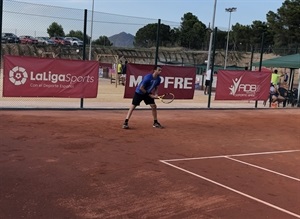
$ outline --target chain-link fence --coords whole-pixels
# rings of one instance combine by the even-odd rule
[[[102,36],[112,36],[122,32],[129,33],[133,35],[140,29],[149,24],[156,24],[159,20],[112,14],[81,9],[77,9],[58,7],[39,4],[31,4],[22,2],[7,0],[3,0],[2,29],[2,33],[12,33],[17,36],[50,37],[48,29],[54,22],[61,26],[66,35],[73,31],[85,33],[88,36],[83,48],[82,47],[42,45],[40,44],[33,45],[14,42],[2,42],[1,59],[1,68],[2,70],[3,55],[12,54],[12,55],[59,58],[78,59],[83,59],[90,54],[90,59],[105,62],[116,63],[117,61],[111,57],[125,58],[131,62],[138,63],[154,64],[155,53],[155,49],[150,49],[146,50],[135,48],[111,49],[111,47],[101,46],[103,47],[90,46],[91,39],[95,40]],[[27,98],[23,97],[17,98],[11,98],[3,97],[3,71],[0,72],[0,108],[127,108],[131,101],[123,98],[124,86],[114,84],[109,77],[99,77],[99,86],[97,98],[89,99],[59,98]],[[182,65],[187,61],[193,65],[205,62],[207,52],[182,51],[179,53],[170,49],[169,53],[159,52],[159,60],[173,64]],[[169,105],[162,105],[159,107],[168,108],[208,108],[208,96],[203,95],[203,90],[197,89],[193,100],[179,100]],[[216,101],[212,100],[210,107],[215,108],[254,108],[256,104],[252,101],[228,101],[224,102]],[[179,27],[180,23],[162,20],[160,22],[173,28]],[[202,75],[198,75],[198,81],[204,82]],[[258,107],[264,107],[262,103],[258,103]],[[215,86],[216,80],[213,81]]]

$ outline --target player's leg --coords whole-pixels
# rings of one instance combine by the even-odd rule
[[[153,122],[153,127],[156,128],[162,128],[162,125],[158,122],[157,115],[157,105],[155,104],[149,104],[152,110]]]
[[[207,95],[209,84],[210,86],[209,80],[205,80],[205,84],[204,95]]]
[[[132,103],[129,109],[125,120],[122,127],[125,129],[128,129],[129,128],[128,123],[135,108],[139,105],[141,104],[139,103],[143,100],[143,96],[139,94],[135,93],[133,99],[132,98]]]
[[[136,106],[132,104],[129,109],[126,117],[126,120],[129,120],[133,112],[136,107]]]
[[[122,127],[124,129],[128,129],[129,127],[128,122],[133,112],[136,107],[136,106],[132,104],[129,109],[125,120]]]
[[[150,105],[152,111],[153,121],[153,127],[158,128],[162,128],[161,124],[158,122],[157,115],[157,106],[154,99],[152,97],[148,96],[147,95],[144,99],[144,101],[146,105]]]
[[[156,120],[157,122],[157,105],[155,104],[149,104],[152,110],[152,114],[154,122]]]

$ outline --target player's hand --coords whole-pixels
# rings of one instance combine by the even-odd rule
[[[154,99],[158,99],[158,98],[157,94],[149,94],[150,97]]]

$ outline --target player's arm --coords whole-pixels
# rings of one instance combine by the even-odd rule
[[[158,92],[157,94],[158,90],[158,86],[157,85],[154,89],[154,95],[153,93],[151,97],[155,99],[159,98],[158,97]]]
[[[160,85],[161,81],[160,77],[159,77],[153,92],[155,93],[151,96],[151,97],[155,99],[159,99],[158,92],[158,86]]]
[[[148,92],[143,85],[141,85],[140,89],[145,95],[149,95],[151,98],[156,99],[158,98],[157,93],[157,86],[154,90],[154,94],[150,93],[148,93]]]
[[[140,87],[140,91],[142,91],[142,93],[146,94],[147,92],[147,91],[144,86],[145,85],[141,85]]]

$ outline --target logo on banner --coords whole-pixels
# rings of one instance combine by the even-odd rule
[[[28,73],[26,71],[23,67],[15,66],[11,71],[10,69],[9,75],[9,79],[14,85],[18,86],[23,84],[27,81],[28,77]]]
[[[255,84],[251,84],[249,83],[245,84],[241,83],[241,81],[243,77],[242,76],[239,78],[232,79],[233,84],[229,87],[230,93],[230,95],[235,96],[254,96],[256,92],[257,92],[260,90],[260,86]]]
[[[240,79],[236,78],[233,80],[232,78],[233,86],[232,84],[229,88],[231,92],[230,91],[230,95],[234,95],[233,96],[235,95],[237,91],[242,78],[243,77],[238,78]]]

